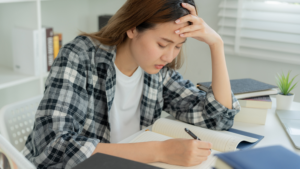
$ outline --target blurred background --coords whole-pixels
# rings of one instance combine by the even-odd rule
[[[127,0],[0,0],[0,132],[17,150],[21,151],[33,126],[35,114],[43,94],[46,80],[49,74],[49,70],[61,47],[71,41],[82,31],[89,33],[96,32],[104,26],[112,15],[124,4]],[[255,0],[195,0],[199,17],[200,17],[217,32],[221,35],[224,42],[226,63],[230,80],[249,78],[272,85],[276,85],[276,76],[282,73],[286,75],[290,70],[290,79],[300,73],[300,0],[279,0],[275,1]],[[184,47],[185,61],[183,66],[179,71],[185,79],[189,79],[194,84],[202,82],[212,82],[212,69],[209,45],[189,37]],[[269,96],[251,100],[239,100],[241,104],[241,111],[236,115],[234,120],[251,123],[265,124],[267,114],[273,103]],[[294,101],[300,103],[300,82],[291,92],[295,94]],[[292,84],[300,81],[300,76],[297,76]],[[162,117],[168,116],[167,112],[162,112]]]
[[[6,105],[42,94],[44,89],[43,85],[48,73],[49,67],[45,64],[51,64],[60,47],[72,40],[79,34],[79,30],[87,32],[97,32],[107,17],[114,14],[127,0],[43,0],[39,1],[33,0],[0,0],[0,109]],[[206,22],[209,25],[221,35],[225,43],[226,62],[230,79],[250,78],[276,86],[275,74],[283,72],[285,75],[291,69],[290,78],[300,73],[300,9],[299,0],[281,0],[277,1],[249,0],[195,0],[197,7],[199,17],[203,18]],[[186,58],[183,66],[179,71],[183,77],[192,81],[195,85],[199,82],[207,82],[212,80],[212,70],[209,46],[192,38],[188,38],[185,48],[185,54]],[[20,31],[26,31],[30,34],[42,29],[50,34],[45,33],[46,37],[53,37],[53,44],[54,52],[51,54],[45,52],[49,46],[40,46],[33,51],[25,51],[28,47],[20,45],[20,41],[15,39],[20,37]],[[22,63],[17,63],[15,58],[27,52],[45,53],[37,63],[43,63],[42,67],[43,71],[42,73],[25,74],[19,67],[26,62],[36,62],[34,57],[23,60]],[[300,102],[300,83],[292,91],[295,95],[294,101]],[[296,77],[294,82],[299,81],[300,77]],[[53,55],[53,59],[48,57]]]

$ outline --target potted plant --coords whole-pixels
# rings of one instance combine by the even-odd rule
[[[280,90],[280,94],[279,92],[276,97],[277,107],[276,109],[281,109],[288,110],[291,108],[292,104],[295,94],[290,92],[294,89],[294,88],[298,82],[291,87],[293,81],[296,76],[291,79],[293,80],[289,81],[289,78],[290,70],[287,75],[286,77],[282,72],[282,75],[279,75],[278,73],[278,79],[275,77],[277,80],[277,85]]]

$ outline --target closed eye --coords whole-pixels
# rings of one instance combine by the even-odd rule
[[[159,44],[158,44],[161,48],[165,48],[167,46],[163,46]],[[182,47],[177,47],[175,48],[180,49]]]

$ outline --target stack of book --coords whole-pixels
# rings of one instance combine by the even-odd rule
[[[235,116],[234,121],[261,124],[265,125],[268,109],[272,109],[272,101],[269,95],[275,94],[275,95],[279,93],[279,88],[276,86],[268,84],[249,78],[242,79],[236,79],[230,80],[231,89],[235,96],[238,100],[240,104],[241,108],[240,112]],[[201,82],[196,84],[198,88],[207,92],[211,82]]]
[[[62,33],[54,32],[52,27],[43,26],[41,32],[41,37],[42,41],[43,42],[39,43],[38,29],[18,26],[14,26],[12,30],[12,47],[13,61],[14,71],[24,74],[37,76],[49,72],[54,60],[56,57],[59,51],[62,46]],[[39,52],[39,47],[43,48],[42,49],[42,53]]]

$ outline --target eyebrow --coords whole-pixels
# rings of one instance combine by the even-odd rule
[[[173,43],[175,43],[171,40],[166,38],[160,38],[168,42]],[[185,40],[186,41],[184,41],[178,44],[182,44],[186,42],[187,41],[187,37]]]

